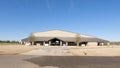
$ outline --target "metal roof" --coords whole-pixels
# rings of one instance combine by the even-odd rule
[[[48,41],[52,39],[56,38],[62,41],[66,41],[73,42],[77,39],[74,37],[35,37],[35,41]],[[80,38],[80,41],[83,42],[107,42],[109,41],[97,38]],[[27,39],[29,38],[24,38],[26,39],[22,39],[22,41],[26,41],[25,42],[30,40]]]
[[[70,32],[61,30],[49,30],[51,31],[38,32],[32,33],[32,35],[34,35],[36,37],[76,37],[76,35],[79,35],[81,37],[92,38],[96,38],[94,36],[82,34]]]

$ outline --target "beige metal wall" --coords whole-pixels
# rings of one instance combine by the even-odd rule
[[[97,46],[98,44],[98,42],[89,42],[88,41],[87,46]]]

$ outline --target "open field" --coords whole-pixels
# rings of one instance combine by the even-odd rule
[[[88,47],[68,47],[71,53],[76,56],[120,56],[120,46],[93,46],[95,47],[90,46]]]
[[[13,55],[22,53],[26,52],[39,48],[39,46],[31,46],[17,45],[0,45],[0,55]]]
[[[91,46],[85,47],[71,46],[52,46],[52,49],[51,46],[31,46],[17,45],[1,45],[0,48],[0,55],[4,55],[2,54],[7,55],[13,55],[22,53],[34,50],[41,49],[42,50],[41,53],[44,52],[43,49],[50,50],[48,51],[55,49],[54,47],[58,47],[56,48],[60,51],[63,51],[59,49],[62,48],[69,50],[68,51],[68,52],[75,56],[120,56],[120,46],[96,46],[98,47],[94,46],[95,47]]]

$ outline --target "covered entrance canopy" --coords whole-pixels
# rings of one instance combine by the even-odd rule
[[[60,45],[61,40],[57,38],[55,38],[48,40],[52,43],[49,45]]]

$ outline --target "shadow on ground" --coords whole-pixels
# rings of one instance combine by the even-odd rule
[[[31,62],[39,66],[40,67],[44,67],[49,66],[61,68],[119,68],[120,66],[120,57],[94,57],[80,56],[45,56],[43,57],[38,57],[25,60],[26,61]]]

